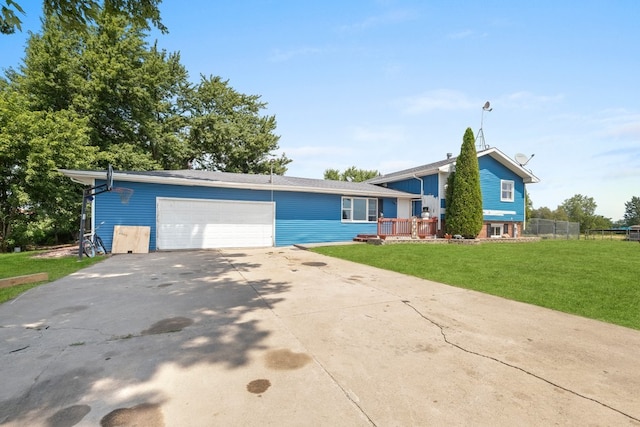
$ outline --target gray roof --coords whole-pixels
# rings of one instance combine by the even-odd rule
[[[429,172],[438,170],[441,167],[446,165],[455,163],[457,157],[451,157],[451,158],[415,167],[391,173],[383,175],[368,180],[365,182],[374,184],[386,182],[392,182],[397,179],[403,179],[407,176],[416,175],[423,175]]]
[[[369,183],[326,180],[276,175],[245,174],[199,170],[163,170],[159,171],[114,171],[114,178],[115,186],[119,186],[118,182],[144,182],[175,185],[192,185],[246,189],[309,192],[348,195],[360,195],[378,197],[415,197],[415,194],[390,189]],[[91,185],[94,179],[105,179],[105,172],[99,171],[88,171],[66,170],[61,169],[60,172],[79,182]]]
[[[379,184],[398,181],[414,176],[420,176],[420,177],[437,173],[445,166],[455,163],[458,157],[450,157],[450,158],[427,164],[383,175],[367,180],[366,183]],[[526,169],[510,158],[495,147],[491,147],[476,153],[478,157],[489,155],[498,161],[503,165],[518,175],[522,177],[525,183],[536,183],[540,181],[531,171]]]

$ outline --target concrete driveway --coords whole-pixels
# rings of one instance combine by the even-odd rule
[[[147,255],[119,255],[58,281],[34,289],[0,306],[0,424],[11,426],[114,426],[119,425],[162,426],[268,425],[281,426],[567,425],[640,426],[640,332],[326,257],[295,248],[152,253]]]

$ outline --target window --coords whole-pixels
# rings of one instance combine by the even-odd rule
[[[503,202],[513,202],[514,200],[514,181],[506,180],[501,180],[501,199],[499,199]]]
[[[373,222],[377,221],[378,205],[378,200],[369,198],[360,198],[342,197],[342,221],[354,221]]]
[[[503,233],[503,224],[490,224],[489,233],[489,237],[494,238],[501,238]]]

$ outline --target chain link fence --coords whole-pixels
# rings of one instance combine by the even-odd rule
[[[578,240],[580,237],[580,224],[576,222],[560,221],[536,218],[532,218],[526,221],[526,228],[524,231],[524,236],[536,236],[545,239],[574,239]]]

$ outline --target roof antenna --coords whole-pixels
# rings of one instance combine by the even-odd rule
[[[492,108],[489,101],[487,101],[482,108],[481,120],[481,124],[480,128],[476,137],[475,143],[478,151],[484,150],[489,148],[485,141],[483,130],[483,120],[484,112],[487,111],[489,112],[492,111]]]

